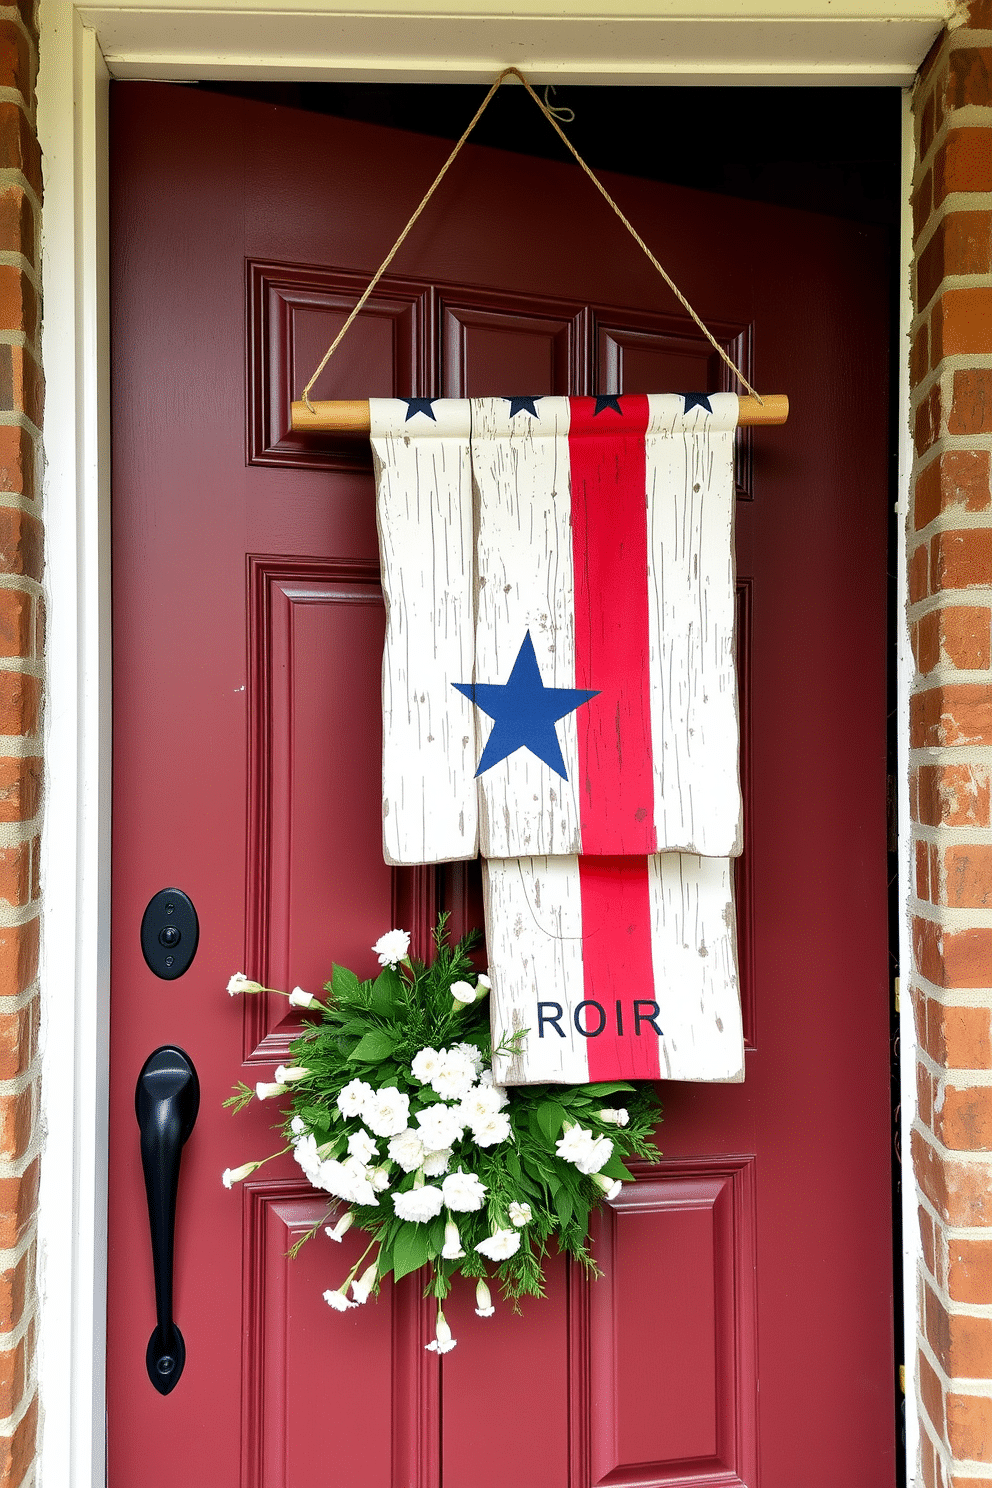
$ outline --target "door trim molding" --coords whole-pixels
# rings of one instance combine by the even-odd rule
[[[524,0],[525,20],[555,42],[553,65],[531,43],[491,56],[499,15],[475,16],[477,48],[467,61],[452,56],[450,20],[468,21],[469,0],[448,0],[448,16],[439,17],[424,0],[391,0],[388,54],[381,54],[384,16],[367,7],[361,18],[366,50],[358,57],[335,44],[340,18],[315,3],[304,20],[321,29],[323,53],[317,61],[285,56],[286,12],[301,15],[293,0],[145,0],[141,6],[42,0],[38,123],[44,155],[43,347],[48,413],[45,430],[48,630],[46,735],[47,799],[43,839],[44,911],[41,976],[43,1015],[43,1122],[49,1134],[42,1161],[39,1225],[39,1376],[43,1408],[38,1480],[71,1488],[97,1488],[105,1482],[107,1087],[109,1056],[110,798],[110,614],[107,110],[109,77],[194,77],[457,81],[489,77],[497,65],[516,60],[539,82],[652,81],[909,86],[937,30],[954,12],[953,0],[750,0],[745,17],[737,0],[632,0],[624,26],[638,26],[639,69],[625,65],[623,50],[635,33],[595,10],[602,0],[572,0],[566,17],[538,15],[537,0]],[[907,1340],[914,1334],[917,1241],[911,1170],[904,1185]],[[782,47],[776,68],[737,57],[743,19]],[[912,1019],[906,998],[903,1014],[904,1128],[915,1104]],[[909,656],[900,635],[900,792],[905,791]],[[915,1466],[915,1395],[907,1346],[907,1451],[910,1483]],[[901,335],[910,319],[908,260],[912,240],[906,234],[901,289]],[[907,369],[900,368],[900,427],[909,428]],[[170,62],[160,42],[166,31],[189,38]],[[906,511],[909,462],[902,450],[899,510]],[[582,61],[578,38],[596,35],[595,62]],[[906,903],[908,846],[900,841],[901,902]],[[907,104],[903,145],[911,167],[914,138]],[[430,23],[442,25],[445,43],[431,56]],[[901,613],[905,602],[905,558],[898,545]],[[806,46],[792,50],[799,10]],[[267,54],[260,41],[278,32]]]

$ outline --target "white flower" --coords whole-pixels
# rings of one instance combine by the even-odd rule
[[[463,1126],[454,1109],[439,1102],[416,1113],[416,1119],[420,1129],[418,1134],[423,1142],[426,1151],[432,1152],[452,1146],[462,1136]]]
[[[410,936],[409,932],[394,929],[381,936],[372,947],[372,951],[377,954],[380,965],[395,968],[399,962],[405,960],[408,956],[410,941]]]
[[[339,1092],[336,1103],[341,1114],[347,1117],[354,1117],[362,1114],[365,1104],[372,1097],[374,1093],[370,1085],[356,1077]]]
[[[366,1169],[356,1158],[351,1157],[342,1162],[331,1159],[321,1162],[316,1174],[307,1174],[314,1187],[320,1188],[347,1202],[370,1206],[379,1206],[376,1194],[368,1178]]]
[[[453,1221],[447,1221],[445,1229],[444,1243],[441,1254],[443,1259],[456,1260],[464,1257],[465,1253],[461,1245],[460,1236],[457,1224]]]
[[[508,1206],[509,1217],[514,1226],[521,1227],[529,1223],[533,1217],[530,1204],[513,1201]]]
[[[248,978],[244,973],[238,972],[231,976],[227,984],[227,991],[232,996],[243,994],[257,993],[265,990],[261,984]]]
[[[510,1120],[504,1113],[500,1112],[492,1115],[483,1122],[477,1122],[472,1127],[472,1135],[477,1144],[482,1147],[488,1147],[509,1139],[511,1135],[511,1127]]]
[[[414,1078],[421,1084],[430,1083],[433,1076],[439,1068],[441,1056],[438,1051],[428,1046],[419,1051],[411,1063],[411,1072]]]
[[[439,1150],[430,1151],[425,1154],[422,1166],[425,1177],[439,1177],[447,1173],[453,1150],[449,1147]]]
[[[368,1133],[361,1127],[357,1132],[351,1134],[348,1139],[348,1152],[362,1163],[367,1164],[371,1158],[378,1155],[378,1148]]]
[[[487,1067],[480,1072],[479,1077],[479,1084],[485,1087],[495,1089],[499,1095],[499,1103],[501,1109],[509,1104],[509,1099],[504,1088],[495,1085],[492,1070]]]
[[[458,1100],[465,1096],[475,1083],[475,1069],[472,1061],[455,1048],[441,1051],[440,1056],[439,1067],[431,1078],[430,1083],[435,1092],[444,1099]]]
[[[460,980],[451,984],[450,990],[455,1003],[465,1007],[475,1001],[476,997],[475,988],[467,982]]]
[[[483,1205],[486,1187],[475,1174],[464,1172],[460,1167],[457,1172],[448,1175],[443,1181],[442,1188],[445,1204],[450,1210],[460,1212],[473,1212],[479,1210]]]
[[[556,1143],[556,1153],[563,1160],[575,1163],[581,1158],[586,1156],[594,1140],[591,1130],[574,1123],[566,1123],[564,1134]]]
[[[342,1242],[343,1238],[354,1222],[354,1214],[350,1211],[346,1211],[333,1227],[325,1225],[325,1234],[332,1240],[338,1243]]]
[[[491,990],[491,982],[489,976],[483,973],[479,973],[477,977],[477,986],[482,988],[486,991]]]
[[[421,1166],[425,1151],[423,1142],[417,1132],[407,1129],[399,1135],[392,1138],[388,1146],[388,1156],[407,1172],[412,1172]]]
[[[603,1123],[614,1125],[618,1127],[626,1127],[629,1122],[629,1112],[624,1108],[603,1108],[597,1112],[598,1117]]]
[[[418,1223],[423,1223],[436,1217],[440,1212],[443,1205],[442,1189],[431,1186],[426,1186],[401,1193],[393,1194],[393,1201],[395,1212],[400,1219]]]
[[[377,1273],[377,1261],[371,1264],[359,1279],[352,1281],[351,1288],[355,1304],[361,1305],[366,1302],[375,1282]]]
[[[622,1188],[622,1181],[618,1179],[613,1181],[601,1173],[596,1173],[592,1180],[602,1189],[604,1196],[607,1200],[612,1200],[618,1195]]]
[[[458,1115],[466,1124],[472,1126],[486,1122],[500,1111],[500,1094],[494,1086],[479,1085],[472,1089],[461,1101],[458,1107]]]
[[[481,1053],[475,1044],[464,1042],[459,1042],[453,1046],[454,1050],[461,1054],[468,1060],[477,1077],[483,1066],[483,1059]]]
[[[409,1098],[405,1093],[401,1094],[396,1087],[387,1087],[373,1093],[365,1103],[363,1115],[366,1124],[376,1136],[389,1137],[398,1135],[407,1128],[409,1112]]]
[[[456,1342],[453,1338],[449,1327],[440,1308],[439,1308],[436,1321],[436,1339],[424,1346],[427,1350],[442,1354],[448,1352],[456,1346]]]
[[[513,1256],[520,1247],[521,1239],[519,1233],[508,1229],[498,1229],[489,1238],[478,1243],[474,1248],[491,1260],[498,1262]]]
[[[310,1073],[307,1068],[300,1066],[292,1066],[278,1065],[274,1073],[274,1079],[279,1083],[284,1085],[304,1078]]]
[[[317,1008],[321,1006],[320,1002],[303,989],[297,985],[289,995],[288,1002],[291,1007],[303,1009]]]
[[[308,1130],[306,1124],[300,1116],[296,1113],[293,1117],[290,1123],[290,1131],[294,1138],[298,1138],[306,1134]]]
[[[335,1310],[343,1313],[358,1304],[347,1299],[346,1292],[349,1283],[345,1282],[342,1288],[334,1291],[328,1290],[323,1293],[324,1300]]]
[[[477,1284],[476,1297],[476,1311],[477,1315],[484,1318],[491,1317],[495,1311],[489,1289],[484,1280],[480,1279]]]
[[[296,1144],[294,1150],[294,1159],[301,1167],[307,1178],[312,1182],[321,1165],[321,1159],[317,1149],[316,1138],[311,1134],[306,1134]]]
[[[262,1165],[260,1162],[248,1162],[234,1169],[226,1168],[222,1176],[222,1181],[225,1188],[230,1189],[233,1184],[240,1182]]]
[[[596,1175],[611,1157],[613,1150],[613,1143],[609,1138],[599,1137],[592,1142],[587,1153],[583,1156],[573,1160],[579,1171],[586,1175]]]
[[[260,1081],[256,1083],[255,1090],[256,1097],[260,1100],[265,1100],[271,1098],[275,1098],[287,1092],[287,1087],[280,1082],[268,1082]]]
[[[389,1164],[368,1169],[368,1177],[374,1191],[379,1193],[387,1189],[389,1185]]]
[[[350,1191],[341,1196],[358,1204],[378,1207],[378,1200],[375,1190],[370,1180],[368,1169],[356,1156],[350,1156],[340,1164],[350,1185]]]

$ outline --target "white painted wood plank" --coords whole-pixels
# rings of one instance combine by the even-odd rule
[[[659,1041],[662,1077],[674,1080],[740,1082],[744,1074],[743,1039],[736,951],[736,928],[733,899],[733,867],[729,859],[682,854],[661,854],[648,858],[648,868],[655,991],[663,1037]]]
[[[655,813],[659,851],[682,851],[718,857],[739,854],[742,846],[742,813],[738,771],[738,728],[734,633],[735,616],[733,540],[734,500],[733,442],[739,402],[734,394],[711,394],[712,414],[697,406],[685,414],[681,395],[650,396],[650,426],[646,442],[649,612],[652,679],[652,735],[655,781]]]
[[[536,403],[537,417],[520,410],[511,419],[506,398],[472,400],[472,459],[476,498],[478,599],[475,682],[506,683],[525,635],[529,631],[545,687],[575,687],[573,575],[568,437],[569,405],[567,398],[543,397]],[[528,750],[521,749],[480,776],[480,851],[490,858],[571,854],[580,849],[579,780],[576,716],[574,711],[556,725],[568,779],[564,780]],[[479,713],[480,755],[491,730],[490,720]]]
[[[537,1004],[540,999],[558,1002],[566,1009],[583,998],[581,898],[577,857],[483,860],[483,885],[489,974],[492,981],[491,1018],[494,1048],[503,1035],[527,1029],[522,1055],[514,1059],[494,1057],[494,1076],[498,1084],[583,1083],[589,1078],[585,1041],[575,1030],[570,1015],[561,1018],[562,1038],[552,1032],[542,1040],[538,1035]]]
[[[468,403],[464,400],[434,400],[433,420],[421,411],[408,420],[405,400],[370,400],[383,589],[387,614],[382,680],[383,716],[383,848],[387,864],[411,864],[472,858],[478,849],[476,709],[451,684],[472,679],[474,638],[474,557]]]

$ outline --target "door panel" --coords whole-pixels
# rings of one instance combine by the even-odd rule
[[[414,1277],[343,1317],[320,1301],[361,1251],[354,1232],[339,1247],[321,1235],[292,1262],[285,1252],[324,1210],[285,1157],[227,1193],[219,1173],[272,1148],[271,1111],[259,1106],[232,1120],[221,1103],[239,1076],[252,1083],[284,1056],[299,1025],[280,998],[228,999],[224,984],[239,967],[273,986],[320,988],[334,959],[371,972],[371,943],[393,923],[410,927],[422,948],[441,904],[460,930],[482,919],[473,866],[389,871],[380,857],[379,682],[383,623],[370,458],[362,441],[311,442],[289,430],[289,405],[445,154],[443,142],[165,86],[113,85],[115,805],[108,1384],[111,1488],[163,1488],[181,1476],[219,1488],[494,1488],[828,1487],[893,1482],[885,821],[886,256],[881,238],[859,226],[615,176],[610,186],[727,348],[765,388],[793,396],[790,424],[739,438],[737,515],[738,607],[746,851],[738,870],[738,913],[748,1050],[743,1086],[664,1085],[663,1156],[595,1222],[599,1282],[553,1258],[545,1298],[477,1320],[470,1288],[456,1288],[448,1311],[459,1346],[442,1360],[426,1352],[432,1313]],[[469,147],[318,384],[316,396],[715,390],[726,385],[723,367],[575,168]],[[143,1375],[154,1302],[132,1088],[145,1056],[160,1042],[183,1044],[201,1073],[201,1118],[183,1156],[175,1304],[189,1359],[177,1390],[160,1398]],[[146,900],[169,884],[189,892],[201,917],[200,951],[184,979],[158,983],[141,959],[137,930]]]

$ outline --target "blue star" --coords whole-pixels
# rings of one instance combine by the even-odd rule
[[[476,773],[477,777],[521,748],[526,748],[544,762],[563,779],[568,779],[554,724],[599,693],[594,690],[587,690],[544,687],[529,630],[525,635],[506,684],[452,683],[454,687],[495,721]]]
[[[510,403],[509,417],[514,417],[518,412],[523,411],[539,418],[535,403],[540,400],[540,395],[527,397],[521,396],[503,398]]]
[[[619,402],[619,395],[597,395],[594,413],[594,417],[598,415],[607,409],[611,409],[623,417],[623,412]]]
[[[707,413],[712,413],[712,409],[710,401],[709,395],[704,394],[698,393],[687,393],[683,394],[684,400],[684,413],[687,414],[694,407],[698,406],[704,408]]]
[[[433,412],[432,404],[438,399],[430,398],[404,398],[400,400],[407,404],[408,410],[405,421],[409,421],[418,413],[424,414],[436,423],[436,417]]]

